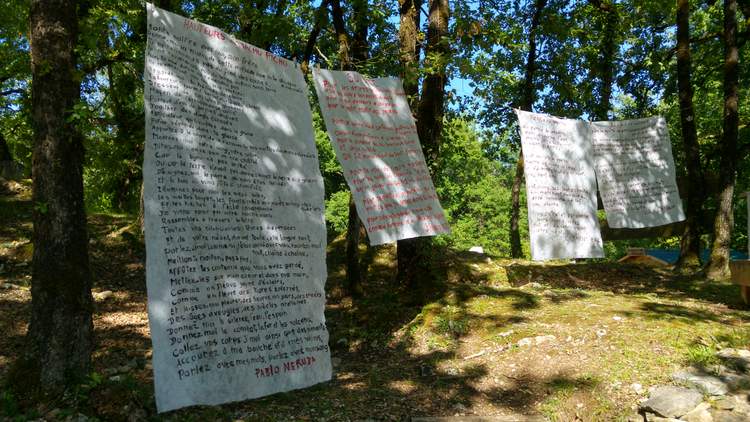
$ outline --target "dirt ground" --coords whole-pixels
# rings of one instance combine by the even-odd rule
[[[194,407],[159,415],[155,411],[150,360],[151,352],[146,306],[144,250],[130,215],[92,215],[89,220],[91,265],[94,275],[96,350],[93,356],[94,372],[85,384],[57,403],[28,403],[0,381],[0,418],[70,420],[83,417],[104,420],[262,420],[340,421],[369,419],[402,421],[419,416],[505,416],[513,420],[625,420],[648,393],[649,387],[670,382],[670,374],[686,365],[709,362],[716,349],[729,346],[747,348],[750,343],[750,314],[741,301],[737,287],[728,283],[710,283],[698,277],[675,276],[666,268],[637,267],[602,262],[541,264],[445,250],[434,256],[435,280],[414,290],[394,285],[394,250],[388,247],[363,248],[364,264],[368,269],[361,299],[353,300],[340,293],[343,276],[341,240],[330,244],[327,317],[334,367],[334,380],[307,389],[215,407]],[[30,309],[31,253],[31,205],[28,185],[16,184],[0,200],[0,334],[0,380],[22,350]]]

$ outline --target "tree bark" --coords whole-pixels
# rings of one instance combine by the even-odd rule
[[[404,91],[409,101],[411,112],[418,109],[419,101],[418,89],[419,85],[419,32],[421,16],[421,0],[399,0],[399,9],[400,21],[399,32],[401,75],[403,81]],[[397,241],[397,270],[396,279],[407,284],[413,277],[410,270],[415,269],[419,260],[419,239],[403,239]]]
[[[76,1],[67,0],[41,1],[32,0],[30,14],[32,74],[32,121],[34,132],[33,171],[33,190],[34,214],[32,282],[32,314],[27,336],[28,348],[26,358],[33,370],[28,379],[50,393],[59,393],[65,385],[88,374],[93,343],[91,277],[87,250],[88,240],[84,207],[82,175],[83,149],[81,136],[70,121],[70,112],[80,96],[80,82],[77,78],[75,50],[77,35]]]
[[[417,131],[428,168],[432,174],[439,154],[442,139],[445,93],[445,87],[447,83],[446,67],[450,52],[447,36],[448,32],[449,8],[448,0],[430,0],[429,5],[427,40],[425,51],[424,67],[431,70],[425,75],[422,88],[422,93],[417,112]],[[431,245],[431,238],[426,237],[403,240],[399,244],[397,279],[401,283],[408,286],[414,286],[421,283],[429,274],[429,260]]]
[[[688,0],[677,0],[677,66],[678,94],[680,109],[680,119],[683,143],[686,159],[687,175],[689,180],[686,186],[686,221],[680,244],[680,255],[676,264],[675,269],[683,269],[699,267],[700,263],[700,224],[701,208],[703,201],[703,179],[693,104],[693,94],[691,74],[691,64],[689,18],[690,6]]]
[[[357,24],[356,39],[352,42],[344,21],[340,0],[330,0],[332,21],[339,45],[339,57],[342,70],[356,70],[355,62],[360,63],[365,61],[367,57],[367,48],[359,48],[352,51],[352,43],[356,46],[366,45],[367,31],[367,7],[359,4],[354,9],[354,20]],[[359,296],[361,289],[360,283],[361,275],[359,253],[359,245],[361,238],[361,230],[363,226],[357,212],[352,194],[349,201],[349,213],[346,237],[346,280],[345,284],[347,292],[353,296]],[[353,57],[354,52],[357,56]]]
[[[1,132],[0,135],[0,162],[9,162],[13,161],[13,158],[10,152],[10,150],[6,141],[6,140]]]
[[[329,0],[322,0],[320,5],[315,13],[314,24],[308,37],[302,56],[302,61],[301,66],[304,73],[308,73],[308,66],[313,54],[313,50],[317,42],[318,37],[323,28],[327,13],[327,9],[329,4]]]
[[[728,278],[730,274],[729,267],[729,260],[731,236],[733,228],[733,198],[737,161],[738,125],[738,83],[739,75],[737,37],[737,22],[736,18],[737,4],[736,0],[724,0],[724,50],[725,54],[724,71],[724,97],[723,130],[720,164],[720,184],[717,199],[718,206],[714,221],[714,236],[711,254],[706,270],[706,276],[712,280],[719,280]]]
[[[612,87],[614,82],[615,66],[615,60],[617,52],[617,36],[619,17],[616,7],[611,1],[592,0],[592,4],[596,6],[604,16],[604,24],[602,36],[601,51],[601,55],[598,66],[598,70],[600,82],[599,90],[600,96],[600,101],[594,111],[594,115],[597,120],[604,121],[609,120],[609,111],[611,107]]]
[[[399,0],[399,8],[400,22],[399,31],[400,53],[401,75],[403,82],[405,92],[410,101],[410,105],[412,110],[416,109],[419,81],[419,54],[420,48],[419,37],[420,19],[421,0]]]
[[[521,101],[519,107],[521,110],[532,111],[535,94],[534,80],[536,69],[536,34],[543,10],[546,6],[548,0],[536,0],[529,30],[529,47],[522,89]],[[511,254],[511,258],[521,258],[523,255],[521,244],[519,224],[520,216],[520,192],[524,177],[524,161],[522,148],[519,144],[519,154],[511,192],[510,240]]]

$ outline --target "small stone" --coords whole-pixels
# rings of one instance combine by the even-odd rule
[[[331,360],[331,364],[333,368],[338,368],[341,364],[342,361],[341,358],[336,357],[332,357]]]
[[[519,287],[522,289],[539,289],[543,287],[540,283],[536,282],[530,282]]]
[[[717,377],[702,373],[698,373],[687,371],[680,371],[673,374],[672,377],[676,382],[685,384],[687,386],[693,387],[701,391],[706,394],[714,396],[721,396],[727,394],[728,390],[727,384]]]
[[[482,246],[474,246],[469,249],[469,252],[471,252],[479,254],[484,254],[484,250]]]
[[[122,380],[122,376],[120,375],[116,375],[109,377],[109,381],[116,382],[120,382]]]
[[[534,340],[537,345],[543,344],[549,342],[554,342],[557,338],[553,335],[546,335],[542,336],[538,336],[534,337]]]
[[[642,403],[640,407],[642,410],[655,413],[659,416],[671,418],[677,418],[691,411],[699,404],[703,401],[703,395],[697,391],[683,387],[667,386],[663,386],[655,389],[648,400]]]
[[[638,383],[632,383],[630,387],[635,393],[639,395],[644,393],[645,390],[644,389],[642,385]]]
[[[713,420],[712,416],[709,410],[711,407],[707,402],[703,402],[694,409],[681,417],[681,419],[687,422],[712,422]]]
[[[114,375],[118,373],[119,367],[109,367],[111,368],[106,368],[102,370],[102,374],[105,376],[110,376]]]
[[[618,316],[614,316],[611,318],[615,321],[622,321],[623,319],[623,317]]]
[[[523,338],[518,341],[517,344],[520,347],[530,346],[532,343],[532,338]]]
[[[597,337],[601,338],[607,334],[607,331],[604,329],[598,329],[596,332]]]
[[[337,340],[336,344],[339,346],[343,347],[347,347],[348,345],[348,340],[345,338],[341,338]]]
[[[114,295],[112,291],[106,290],[107,291],[97,292],[93,293],[93,296],[96,301],[102,301],[106,300],[110,298]]]
[[[514,330],[508,330],[510,331],[503,332],[498,334],[498,336],[503,337],[507,337],[513,334],[514,332]]]

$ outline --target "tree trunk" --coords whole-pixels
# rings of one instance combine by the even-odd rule
[[[33,240],[32,314],[27,336],[28,348],[26,358],[34,370],[29,380],[51,393],[59,393],[65,385],[88,374],[93,343],[91,277],[87,250],[88,240],[84,207],[82,175],[83,149],[81,136],[69,121],[70,112],[80,96],[80,82],[77,78],[75,50],[77,37],[76,1],[67,0],[44,1],[32,0],[30,14],[32,73],[32,122],[34,131],[33,180],[34,223]]]
[[[529,31],[529,48],[526,65],[521,100],[519,107],[521,110],[532,111],[535,94],[534,79],[536,68],[536,34],[544,7],[546,7],[547,0],[536,0]],[[519,144],[519,155],[511,192],[510,240],[511,254],[511,258],[521,258],[523,255],[521,244],[519,224],[520,216],[520,192],[524,177],[524,163],[522,147]]]
[[[344,20],[340,0],[330,0],[332,21],[339,45],[339,57],[342,69],[347,70],[356,70],[354,62],[362,62],[366,60],[367,56],[366,44],[367,32],[367,7],[359,3],[355,7],[353,20],[358,23],[355,34],[357,38],[352,43]],[[360,283],[361,275],[359,254],[360,232],[363,226],[359,217],[352,195],[349,201],[349,213],[346,237],[346,280],[345,285],[348,293],[353,296],[358,296],[361,289]],[[352,51],[352,44],[358,47]],[[356,52],[357,56],[353,58],[352,54]]]
[[[400,25],[399,30],[401,75],[405,93],[409,101],[412,112],[418,108],[419,102],[418,88],[419,84],[419,37],[421,0],[399,0]],[[409,278],[413,278],[410,274],[410,269],[416,268],[419,258],[418,239],[405,239],[397,241],[397,280],[408,283]]]
[[[601,51],[601,55],[598,66],[598,70],[600,81],[599,91],[600,97],[600,101],[594,111],[594,115],[597,120],[604,121],[609,120],[609,111],[611,107],[612,87],[614,82],[615,66],[615,60],[617,52],[617,37],[619,18],[616,7],[611,1],[592,0],[592,4],[596,6],[604,16],[604,24],[602,36]]]
[[[450,53],[447,37],[448,32],[449,8],[448,0],[430,0],[427,37],[427,44],[425,50],[425,68],[430,69],[424,78],[421,98],[418,106],[416,127],[428,169],[432,174],[438,157],[442,136],[445,93],[445,87],[447,83],[446,68]],[[400,240],[397,245],[397,280],[404,285],[413,286],[419,284],[429,276],[431,238],[427,237]],[[404,73],[409,79],[404,87],[408,95],[415,97],[417,87],[416,72],[410,73],[410,69],[414,69],[418,54],[419,2],[401,1],[401,21],[407,25],[399,35],[401,41],[405,43],[401,45],[401,57]]]
[[[686,162],[688,182],[686,186],[686,221],[680,244],[680,254],[675,269],[699,268],[700,262],[700,228],[699,224],[703,199],[703,180],[693,104],[693,93],[691,75],[691,62],[689,24],[689,16],[690,8],[688,0],[677,0],[677,72],[680,113],[680,119]]]
[[[714,221],[714,236],[711,254],[706,270],[706,276],[712,280],[726,279],[730,276],[729,265],[729,259],[731,236],[733,228],[733,198],[737,160],[738,124],[738,81],[739,75],[737,37],[736,39],[737,25],[736,16],[737,4],[736,0],[724,0],[724,50],[725,54],[724,71],[724,98],[723,131],[720,164],[720,183],[717,200],[717,210]]]
[[[401,77],[403,81],[404,90],[410,102],[411,109],[415,111],[417,104],[417,100],[419,81],[419,37],[421,0],[399,0],[400,25],[399,30]]]
[[[0,162],[12,162],[13,158],[10,152],[10,150],[6,141],[6,140],[1,132],[0,135]]]

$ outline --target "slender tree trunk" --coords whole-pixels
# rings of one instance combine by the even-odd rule
[[[596,119],[602,121],[609,120],[609,111],[611,107],[612,88],[614,83],[615,65],[615,61],[617,53],[617,37],[619,20],[619,16],[615,5],[609,1],[593,0],[592,3],[599,8],[600,12],[604,15],[604,25],[602,33],[601,54],[598,69],[600,81],[600,101],[594,112]]]
[[[526,65],[521,100],[519,108],[526,111],[532,111],[535,94],[534,80],[536,69],[536,34],[543,10],[546,6],[548,0],[536,0],[529,31],[529,48]],[[523,255],[521,244],[519,224],[520,216],[520,192],[524,177],[524,163],[522,147],[519,144],[519,155],[512,187],[511,192],[510,242],[511,252],[511,258],[521,258]]]
[[[6,140],[1,132],[0,135],[0,162],[12,162],[13,158],[10,152],[10,150],[6,141]]]
[[[675,269],[697,268],[700,264],[700,222],[701,208],[703,201],[703,181],[693,102],[693,93],[691,77],[691,64],[689,20],[690,5],[688,0],[677,0],[677,72],[680,113],[680,119],[686,162],[688,180],[686,192],[687,197],[686,216],[686,223],[680,245],[680,254]]]
[[[421,17],[420,11],[422,3],[422,0],[399,0],[400,25],[399,32],[401,75],[403,82],[405,92],[410,101],[411,110],[415,110],[418,104],[417,100],[419,81],[419,32]]]
[[[419,85],[419,37],[421,0],[399,0],[400,25],[399,30],[401,75],[405,93],[409,101],[412,112],[418,109],[419,101],[418,89]],[[419,261],[419,238],[405,239],[397,241],[397,280],[406,283],[413,278],[409,271],[416,268]]]
[[[77,129],[69,121],[69,114],[80,95],[80,82],[77,78],[75,50],[77,37],[76,1],[67,0],[44,1],[32,0],[30,14],[32,70],[32,120],[34,132],[33,169],[33,200],[35,207],[34,215],[32,283],[32,311],[28,334],[28,348],[26,356],[34,371],[28,375],[32,381],[51,393],[60,392],[65,385],[88,374],[93,343],[91,277],[87,250],[88,242],[83,197],[82,171],[83,153],[82,141]]]
[[[317,40],[326,20],[327,12],[327,8],[329,4],[329,0],[322,0],[320,5],[316,11],[314,21],[314,25],[308,37],[302,56],[302,62],[301,66],[304,73],[307,73],[310,60],[311,60],[314,48],[317,42]]]
[[[716,280],[729,278],[729,260],[731,236],[733,228],[733,197],[736,173],[738,132],[738,83],[739,75],[737,37],[737,23],[736,18],[737,4],[736,0],[724,0],[724,49],[725,53],[724,72],[724,99],[723,130],[720,165],[720,183],[717,200],[718,205],[714,223],[714,237],[711,254],[706,270],[706,275],[709,279]]]
[[[353,19],[356,23],[355,33],[356,39],[352,41],[346,28],[341,7],[340,0],[330,0],[332,21],[339,45],[339,57],[342,69],[347,70],[356,70],[355,61],[359,63],[365,61],[367,57],[366,41],[367,37],[367,9],[366,4],[359,3],[355,4]],[[352,194],[349,201],[349,213],[346,237],[346,291],[353,296],[359,296],[361,289],[360,283],[361,279],[361,274],[359,254],[359,246],[361,238],[361,231],[363,227],[356,208]],[[357,48],[352,50],[352,44]],[[353,56],[355,52],[357,56]]]

